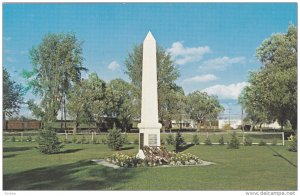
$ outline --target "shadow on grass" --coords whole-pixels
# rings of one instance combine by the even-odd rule
[[[11,152],[24,151],[32,149],[32,147],[4,147],[3,150],[3,152]]]
[[[178,149],[178,152],[182,152],[188,149],[193,146],[195,145],[193,144],[188,144],[184,146],[183,146]]]
[[[56,153],[59,154],[72,153],[74,153],[82,150],[84,149],[70,149]]]
[[[8,155],[3,155],[3,158],[11,158],[16,156],[16,154],[12,154]]]
[[[133,147],[124,147],[119,150],[130,150],[135,148]]]
[[[130,179],[134,177],[137,171],[130,169],[115,169],[102,166],[96,164],[89,161],[80,161],[75,163],[56,166],[50,167],[39,168],[27,171],[12,174],[8,174],[3,176],[3,189],[6,190],[90,190],[113,189],[122,189],[122,185]]]
[[[297,165],[293,163],[285,157],[284,156],[280,154],[272,148],[269,146],[267,146],[270,150],[274,152],[276,154],[273,154],[273,156],[277,156],[288,162],[288,163],[297,168]]]

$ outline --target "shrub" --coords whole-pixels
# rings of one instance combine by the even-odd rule
[[[31,142],[32,141],[32,137],[30,136],[28,136],[26,140],[26,141]]]
[[[261,146],[266,146],[266,142],[263,140],[261,140],[258,145]]]
[[[69,140],[65,138],[63,141],[63,143],[68,144],[66,143],[71,143],[71,141],[69,141]]]
[[[77,142],[77,138],[74,136],[73,135],[72,142],[75,143]]]
[[[184,145],[185,141],[184,143],[184,139],[180,132],[179,131],[176,133],[175,144],[175,148],[177,152],[179,149],[180,148]]]
[[[229,124],[225,124],[223,127],[224,130],[232,130],[233,129]]]
[[[244,146],[252,146],[252,140],[249,135],[247,135],[244,140]]]
[[[114,128],[110,130],[109,131],[107,138],[107,143],[109,148],[113,150],[120,150],[120,149],[123,145],[125,143],[125,139],[123,135],[121,134],[120,130],[119,130],[115,128]]]
[[[295,136],[291,135],[288,139],[290,142],[290,146],[289,144],[288,150],[292,152],[297,152],[297,136]]]
[[[198,135],[196,133],[194,136],[193,134],[192,143],[195,145],[199,145],[200,144],[200,140]]]
[[[212,143],[209,137],[207,137],[205,141],[205,145],[212,145]]]
[[[15,136],[14,135],[11,139],[11,142],[15,142],[16,140]]]
[[[127,134],[124,134],[123,136],[124,140],[124,144],[129,144],[129,140],[128,139]]]
[[[86,139],[84,135],[83,136],[81,139],[81,144],[85,144],[86,143]]]
[[[138,145],[139,144],[139,140],[137,139],[135,139],[134,142],[134,144]]]
[[[48,128],[40,131],[39,134],[37,141],[38,141],[38,147],[39,151],[45,154],[51,154],[59,152],[60,150],[63,146],[59,140],[57,136],[55,131],[52,129]]]
[[[225,144],[224,137],[222,135],[220,139],[219,138],[219,143],[220,145],[224,145]]]
[[[107,139],[106,138],[102,138],[101,141],[102,144],[107,144]]]
[[[230,136],[232,136],[231,139],[228,144],[228,148],[231,149],[239,149],[240,142],[239,141],[235,132]]]
[[[170,145],[174,145],[175,143],[175,142],[174,138],[172,134],[168,134],[167,138],[166,139],[167,144]]]

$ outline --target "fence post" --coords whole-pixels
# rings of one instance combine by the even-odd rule
[[[285,145],[284,138],[284,132],[282,132],[282,136],[283,146]]]
[[[93,144],[94,142],[93,135],[94,137],[94,132],[92,132],[92,139],[91,143]]]

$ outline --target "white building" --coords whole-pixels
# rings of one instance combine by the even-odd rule
[[[233,128],[233,129],[237,129],[238,127],[242,125],[242,123],[241,119],[219,119],[218,122],[218,127],[219,129],[223,129],[226,124]]]

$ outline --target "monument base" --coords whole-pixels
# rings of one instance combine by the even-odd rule
[[[145,157],[144,153],[143,152],[143,147],[145,146],[156,147],[161,145],[160,142],[160,129],[162,125],[159,123],[155,123],[149,124],[140,123],[139,125],[138,123],[139,133],[139,151],[137,155],[137,157],[144,159]]]
[[[145,154],[144,154],[143,150],[140,149],[137,155],[136,156],[137,158],[144,159],[145,158]]]

